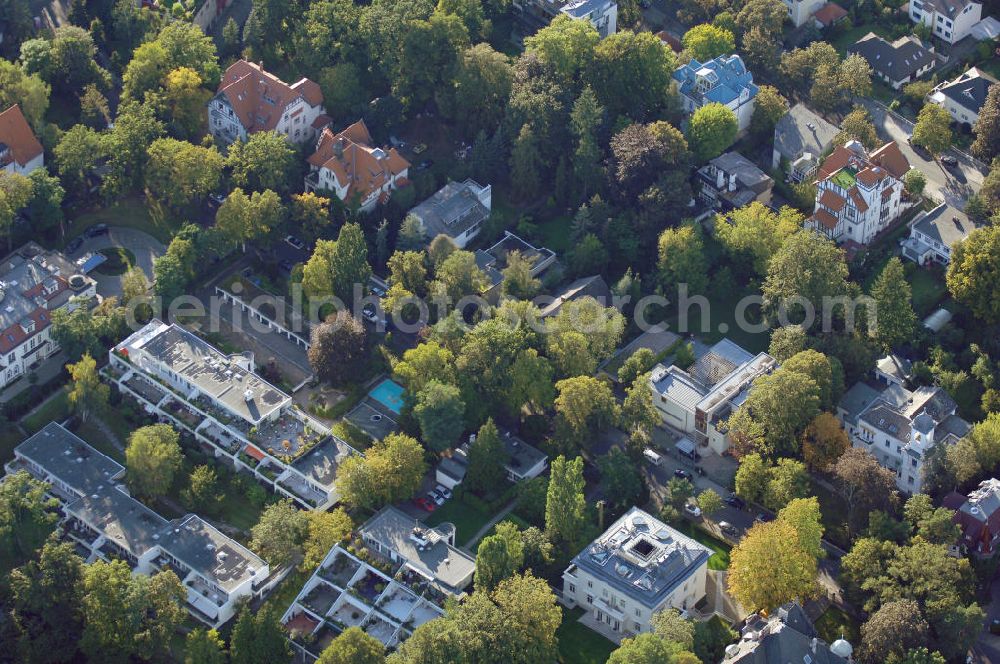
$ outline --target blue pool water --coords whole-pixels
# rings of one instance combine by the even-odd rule
[[[403,404],[403,398],[404,388],[397,383],[388,378],[380,383],[369,392],[370,397],[396,414],[400,414]]]

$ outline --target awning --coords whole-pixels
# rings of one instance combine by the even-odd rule
[[[679,452],[686,455],[691,456],[695,454],[695,445],[689,438],[683,437],[675,443],[675,449]]]
[[[81,270],[84,274],[88,274],[97,267],[107,261],[107,257],[99,253],[94,253],[84,257],[78,261]]]

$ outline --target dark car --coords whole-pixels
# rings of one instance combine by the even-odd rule
[[[927,149],[920,145],[913,142],[912,137],[907,139],[907,142],[910,147],[917,155],[923,159],[927,160],[931,160],[932,156]]]
[[[84,241],[83,237],[78,236],[72,240],[66,245],[65,252],[67,255],[71,255],[80,249]]]
[[[940,162],[945,166],[951,168],[955,168],[958,164],[957,158],[951,155],[942,155],[940,158]]]
[[[413,501],[415,505],[426,511],[431,512],[436,510],[437,506],[433,501],[428,499],[427,497],[422,496],[417,498]]]
[[[725,498],[724,501],[727,505],[736,509],[741,510],[745,509],[746,505],[745,501],[740,498],[734,494],[731,494]]]
[[[693,477],[690,472],[682,469],[675,469],[673,473],[675,477],[691,481]]]
[[[90,238],[98,237],[99,236],[108,234],[110,228],[105,224],[101,223],[90,227],[86,230],[85,235]]]
[[[279,263],[280,268],[286,272],[291,273],[294,269],[295,265],[292,261],[288,260],[284,260]]]

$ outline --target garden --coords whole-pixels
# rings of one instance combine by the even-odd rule
[[[611,654],[616,648],[616,644],[579,622],[579,618],[584,614],[584,609],[576,608],[571,610],[564,608],[562,622],[557,630],[556,634],[558,641],[560,660],[563,664],[602,664],[607,661]]]

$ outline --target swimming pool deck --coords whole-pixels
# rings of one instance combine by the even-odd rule
[[[406,389],[391,379],[386,378],[369,391],[368,397],[388,409],[393,413],[398,416],[401,412],[403,405],[403,395]]]

